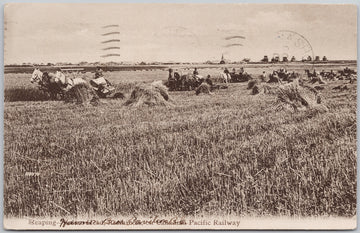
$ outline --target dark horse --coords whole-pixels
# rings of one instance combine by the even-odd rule
[[[230,81],[234,83],[239,82],[246,82],[252,79],[251,75],[250,75],[247,73],[241,73],[237,74],[235,73],[230,73],[231,77],[231,80]]]
[[[316,77],[316,73],[314,69],[314,72],[310,72],[310,70],[306,69],[305,72],[306,73],[308,78],[311,78]]]
[[[181,75],[177,72],[174,72],[174,77],[176,81],[176,90],[182,91],[183,90],[187,91],[195,89],[195,88],[201,84],[201,83],[199,80],[195,79],[193,75],[189,73],[190,74]]]
[[[300,77],[300,74],[294,72],[290,73],[286,72],[278,72],[278,77],[279,77],[281,81],[290,82],[291,82],[296,79]]]

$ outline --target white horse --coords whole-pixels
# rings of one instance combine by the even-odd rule
[[[58,71],[54,74],[55,73],[42,72],[37,68],[35,68],[30,79],[31,83],[36,83],[41,86],[39,88],[49,93],[52,99],[56,99],[56,98],[58,94],[62,95],[63,94],[77,84],[86,83],[85,79],[80,78],[76,78],[72,79],[67,77],[60,71]]]
[[[30,78],[31,83],[35,83],[33,82],[40,84],[38,83],[42,82],[43,74],[38,68],[35,68],[32,74],[31,80]]]
[[[219,80],[223,83],[229,83],[231,79],[231,78],[230,74],[226,75],[228,74],[222,72],[217,74],[211,77],[216,81]]]
[[[31,83],[39,83],[37,84],[42,85],[45,83],[56,83],[60,86],[62,86],[70,89],[72,87],[78,84],[84,84],[87,82],[83,79],[81,78],[71,78],[67,77],[60,71],[56,71],[56,74],[52,73],[42,72],[37,68],[35,68],[32,75],[31,80],[30,78]],[[48,78],[45,81],[44,78]]]

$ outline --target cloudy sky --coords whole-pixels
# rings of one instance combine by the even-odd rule
[[[259,60],[265,55],[271,57],[275,54],[293,56],[299,59],[303,56],[312,55],[326,56],[330,59],[356,59],[356,44],[357,40],[356,27],[356,5],[314,5],[234,4],[89,4],[69,4],[17,3],[5,5],[4,46],[4,54],[5,64],[28,62],[46,62],[115,61],[160,61],[201,62],[209,60],[219,60],[223,53],[226,59],[237,61],[246,57],[254,61]],[[101,56],[110,53],[119,53],[120,57],[101,58]],[[100,43],[110,39],[119,39],[121,42]],[[113,31],[120,32],[120,34],[102,35]],[[102,50],[108,47],[120,47],[120,49]],[[119,25],[112,28],[102,28],[106,25]]]

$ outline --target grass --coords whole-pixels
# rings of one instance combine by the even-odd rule
[[[163,214],[180,215],[223,214],[247,216],[354,216],[356,212],[356,84],[351,84],[348,92],[337,92],[331,89],[342,81],[337,81],[326,86],[322,93],[324,103],[330,111],[322,113],[310,110],[296,112],[278,111],[271,107],[276,99],[267,95],[251,95],[246,83],[232,84],[225,90],[214,91],[214,95],[195,96],[194,92],[170,92],[176,106],[170,108],[160,107],[130,108],[123,105],[126,100],[104,100],[100,106],[86,106],[66,105],[59,101],[35,102],[6,102],[4,114],[4,137],[5,141],[4,156],[4,215],[17,217],[30,216],[95,215],[140,215]],[[26,172],[40,172],[35,176],[25,176]]]

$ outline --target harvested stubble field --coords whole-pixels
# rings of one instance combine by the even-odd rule
[[[356,84],[346,84],[350,90],[338,91],[331,89],[347,81],[329,82],[322,91],[323,102],[330,111],[323,113],[310,110],[295,112],[274,110],[272,106],[275,100],[272,95],[251,95],[246,83],[230,84],[228,89],[214,91],[213,95],[196,96],[194,92],[170,92],[175,107],[151,107],[135,108],[122,105],[127,100],[104,100],[97,106],[82,106],[55,101],[25,101],[7,102],[7,92],[16,87],[14,79],[19,87],[34,88],[27,85],[29,76],[10,74],[5,76],[4,151],[4,205],[5,217],[82,215],[97,216],[169,214],[174,215],[215,215],[224,214],[246,216],[354,216],[356,212]],[[121,72],[107,73],[110,80],[115,83],[137,82],[166,79],[167,71],[144,71],[125,74]],[[260,74],[262,69],[254,69],[247,72]]]

